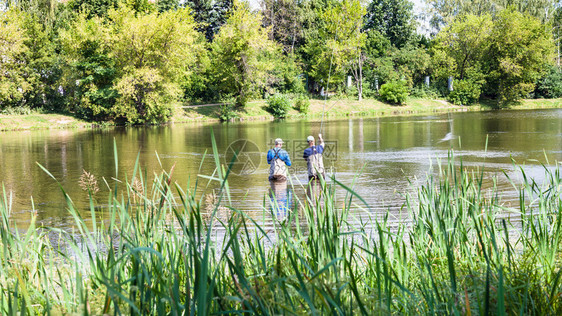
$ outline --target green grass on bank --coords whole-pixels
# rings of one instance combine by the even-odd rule
[[[472,111],[493,110],[495,105],[491,102],[484,102],[468,106],[456,106],[444,100],[409,99],[406,105],[400,106],[394,106],[372,99],[366,99],[359,101],[350,99],[332,100],[325,101],[315,99],[311,100],[309,113],[304,115],[291,108],[286,119],[315,119],[320,118],[324,115],[328,118],[352,117],[356,116],[371,117],[414,115],[433,113],[441,113],[461,111]],[[174,117],[174,122],[207,121],[218,120],[219,105],[188,108],[184,108],[183,111],[178,111]],[[264,109],[266,105],[265,101],[254,101],[248,103],[245,108],[235,111],[239,120],[271,120],[274,118]],[[513,109],[529,109],[558,108],[562,107],[562,99],[528,99],[519,102],[508,108]]]
[[[71,128],[82,128],[91,127],[92,123],[87,122],[68,115],[56,114],[49,114],[31,113],[33,114],[21,115],[6,115],[0,114],[0,131],[34,130],[36,129]]]
[[[497,188],[482,189],[483,172],[467,170],[452,158],[429,176],[414,195],[408,194],[403,210],[407,222],[391,221],[388,215],[380,217],[350,188],[341,184],[334,178],[320,190],[319,195],[296,201],[287,218],[277,218],[276,204],[264,198],[264,215],[273,217],[273,224],[264,228],[240,211],[231,207],[226,167],[221,165],[214,141],[215,173],[197,176],[201,191],[207,181],[216,181],[221,189],[206,208],[202,199],[195,198],[195,185],[182,188],[173,184],[173,173],[164,171],[149,184],[137,161],[128,179],[113,179],[108,185],[113,189],[106,198],[92,198],[89,214],[84,219],[62,187],[69,214],[75,219],[73,232],[41,226],[32,219],[27,230],[17,230],[11,221],[9,197],[5,191],[0,196],[0,314],[129,315],[294,315],[560,315],[562,311],[562,180],[559,166],[544,168],[546,182],[538,185],[521,170],[522,183],[513,183],[521,202],[519,208],[507,208]],[[357,210],[372,215],[366,221],[353,218]],[[347,197],[339,201],[335,191],[347,192]],[[98,221],[98,212],[105,212],[106,221]],[[294,182],[294,190],[307,190]],[[225,219],[219,212],[229,213]]]
[[[306,116],[291,108],[287,119],[317,119],[322,118],[323,114],[328,118],[355,117],[353,116],[372,117],[415,115],[433,113],[442,113],[458,111],[469,111],[492,110],[494,105],[492,102],[484,102],[470,106],[456,106],[443,100],[411,99],[403,106],[392,106],[373,99],[366,99],[360,102],[352,99],[330,100],[325,101],[313,99],[310,105],[310,111]],[[0,131],[7,131],[64,128],[89,128],[98,124],[85,121],[69,115],[32,113],[24,115],[6,115],[0,114]],[[176,123],[200,121],[218,121],[219,105],[212,105],[178,109],[172,119]],[[272,120],[273,118],[264,108],[266,104],[263,100],[249,102],[245,108],[237,111],[238,120],[246,121],[251,120]],[[509,109],[529,109],[562,108],[562,99],[528,99],[513,105]],[[110,122],[101,125],[112,125]]]

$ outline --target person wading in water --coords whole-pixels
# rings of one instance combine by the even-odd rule
[[[307,140],[309,147],[304,150],[303,158],[307,161],[308,175],[309,182],[313,180],[319,180],[320,177],[325,178],[325,173],[322,155],[324,151],[324,142],[321,134],[319,134],[319,145],[315,145],[315,140],[313,136],[308,136]]]
[[[269,181],[286,181],[287,177],[287,166],[291,166],[290,158],[287,152],[282,148],[283,142],[281,138],[277,138],[275,141],[275,147],[269,150],[267,154],[267,161],[270,166]]]

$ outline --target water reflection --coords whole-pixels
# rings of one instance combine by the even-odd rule
[[[307,194],[307,203],[311,203],[314,207],[318,206],[323,207],[323,199],[322,195],[323,193],[323,189],[326,184],[325,180],[323,178],[322,180],[318,179],[313,179],[308,182],[306,196]]]
[[[293,208],[293,190],[288,184],[288,180],[282,181],[270,181],[270,189],[269,193],[270,211],[277,216],[278,220],[282,220],[286,218],[289,214],[289,213]]]

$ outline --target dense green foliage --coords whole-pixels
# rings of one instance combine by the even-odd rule
[[[237,117],[237,114],[234,108],[234,104],[232,103],[223,103],[222,105],[221,103],[219,110],[218,117],[221,122],[226,122],[231,120]]]
[[[303,114],[308,114],[310,106],[310,99],[307,97],[302,95],[297,97],[294,100],[294,109]]]
[[[97,207],[95,180],[89,183],[91,214],[83,216],[62,188],[68,211],[75,220],[73,232],[39,226],[34,215],[26,230],[16,229],[10,216],[10,199],[5,190],[0,197],[0,271],[0,312],[5,315],[24,314],[129,314],[172,314],[179,315],[242,314],[279,315],[283,314],[402,315],[434,314],[459,315],[559,315],[562,311],[561,293],[562,233],[562,177],[559,166],[544,167],[545,182],[539,183],[521,171],[513,185],[519,203],[506,204],[494,179],[490,188],[483,187],[483,172],[472,172],[451,158],[448,165],[430,171],[418,188],[403,189],[406,200],[398,222],[387,216],[372,216],[373,209],[353,191],[333,178],[316,189],[318,194],[298,199],[287,215],[277,215],[280,207],[274,199],[264,198],[263,217],[270,220],[264,225],[231,206],[227,177],[213,142],[216,166],[212,177],[201,175],[199,183],[212,180],[219,189],[216,194],[205,190],[205,186],[184,188],[172,186],[173,174],[163,171],[150,182],[141,166],[136,165],[128,179],[113,178],[104,205]],[[210,199],[198,198],[202,189]],[[98,219],[100,208],[108,220]]]
[[[462,79],[455,82],[454,90],[450,92],[448,96],[448,100],[452,103],[458,105],[470,105],[478,101],[481,93],[481,85],[478,83],[468,79]]]
[[[496,100],[500,107],[525,97],[535,89],[535,84],[546,72],[548,63],[552,62],[554,49],[552,36],[536,18],[524,15],[511,9],[501,11],[494,19],[489,15],[476,16],[470,15],[459,17],[437,35],[432,51],[434,58],[434,70],[437,77],[443,80],[450,76],[460,79],[461,94],[470,93],[472,102],[476,101],[481,92]],[[458,100],[459,97],[456,92],[450,98]]]
[[[521,1],[430,1],[429,15],[439,31],[430,38],[419,35],[411,3],[407,0],[374,0],[367,3],[357,0],[264,0],[258,10],[250,8],[248,2],[225,0],[161,0],[29,1],[0,1],[4,10],[0,11],[0,109],[23,107],[70,113],[90,120],[145,124],[167,121],[176,113],[181,113],[180,105],[192,102],[216,102],[233,98],[238,111],[251,99],[260,99],[273,94],[320,94],[376,97],[384,84],[404,81],[408,92],[420,96],[447,98],[456,103],[469,104],[478,101],[481,96],[491,99],[500,107],[531,95],[538,97],[557,97],[560,79],[553,68],[561,58],[554,57],[562,23],[562,10],[550,0],[529,3]],[[451,76],[457,89],[450,95],[446,82]],[[430,87],[424,86],[429,75]],[[389,94],[385,87],[383,99]]]
[[[291,108],[291,100],[285,95],[280,94],[276,94],[267,98],[267,105],[265,109],[276,118],[284,118],[287,116],[288,112]]]
[[[399,105],[404,104],[407,99],[408,95],[408,89],[406,83],[403,81],[391,81],[382,85],[380,89],[380,97],[382,100],[391,104],[397,104]]]
[[[244,106],[249,99],[265,87],[268,73],[272,71],[274,64],[270,62],[278,53],[276,44],[268,39],[267,30],[261,26],[261,18],[259,14],[254,14],[244,2],[235,5],[226,23],[219,31],[211,45],[211,54],[213,62],[213,75],[222,93],[235,96],[237,106]]]
[[[559,67],[555,66],[551,66],[546,76],[539,81],[535,93],[537,97],[550,98],[562,98],[562,71]]]
[[[365,29],[370,30],[374,30],[382,34],[395,46],[399,48],[403,47],[413,39],[415,33],[415,29],[413,13],[413,3],[407,0],[380,0],[370,2],[368,6],[367,13],[365,17]]]

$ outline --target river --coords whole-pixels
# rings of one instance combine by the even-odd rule
[[[232,149],[241,148],[244,154],[235,165],[229,180],[233,205],[257,218],[263,215],[263,203],[269,189],[266,153],[275,138],[282,138],[293,162],[294,195],[302,197],[304,189],[297,184],[306,181],[306,165],[301,155],[308,135],[316,136],[320,131],[321,121],[246,122],[223,124],[195,123],[153,127],[131,127],[84,130],[52,130],[0,132],[0,180],[10,198],[13,218],[20,228],[29,222],[32,212],[37,212],[38,220],[47,225],[59,227],[72,227],[72,219],[66,210],[64,198],[56,182],[41,169],[37,163],[48,169],[70,195],[77,207],[86,211],[88,207],[88,194],[78,185],[84,169],[97,178],[100,191],[95,196],[100,205],[107,203],[108,189],[105,182],[112,186],[116,175],[116,165],[114,159],[114,142],[118,153],[118,179],[130,178],[138,153],[140,165],[150,178],[161,170],[160,164],[168,171],[174,165],[173,180],[184,188],[199,178],[199,189],[204,189],[207,180],[197,177],[198,173],[211,175],[215,167],[211,154],[211,129],[215,136],[217,147],[223,161],[231,161]],[[420,183],[437,160],[446,163],[448,153],[451,148],[468,168],[484,168],[488,182],[494,174],[501,179],[498,185],[508,200],[515,194],[502,172],[516,177],[511,158],[524,167],[527,174],[540,180],[543,175],[542,163],[562,161],[562,109],[542,110],[509,110],[482,112],[463,112],[425,116],[339,119],[324,122],[322,131],[327,144],[324,157],[326,169],[345,185],[351,185],[356,177],[355,191],[367,201],[371,215],[397,214],[403,201],[402,193],[412,190],[409,182]],[[339,189],[338,194],[343,197],[345,190]],[[217,186],[211,185],[206,193]],[[209,154],[201,164],[205,153]]]

